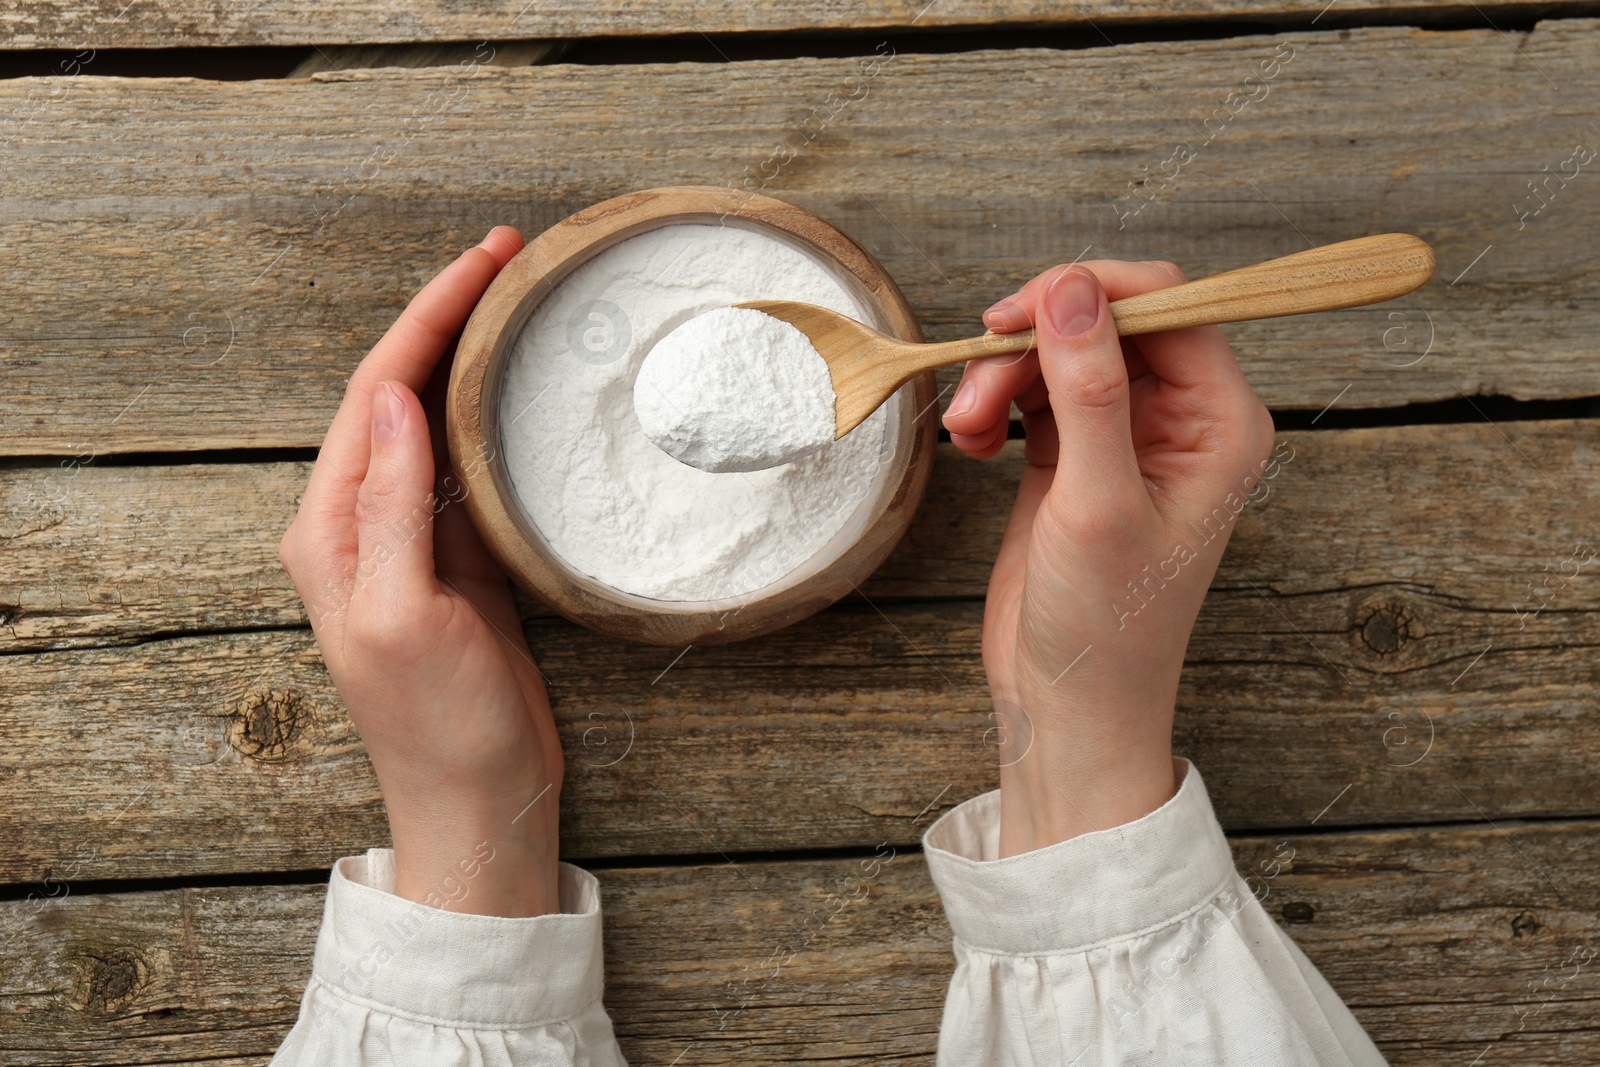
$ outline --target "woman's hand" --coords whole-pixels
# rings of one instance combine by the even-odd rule
[[[989,585],[983,635],[983,659],[1003,737],[1001,855],[1012,855],[1140,818],[1174,795],[1171,734],[1178,678],[1190,632],[1239,510],[1270,471],[1273,421],[1248,385],[1217,327],[1192,328],[1119,340],[1107,302],[1185,281],[1172,264],[1099,261],[1049,270],[986,312],[985,323],[994,333],[1037,327],[1037,353],[972,362],[944,418],[956,446],[981,459],[996,454],[1005,440],[1013,397],[1024,417],[1027,464]]]
[[[304,602],[329,673],[366,745],[385,800],[394,844],[398,895],[451,910],[522,917],[557,911],[557,817],[563,762],[543,682],[527,647],[505,575],[489,556],[460,504],[465,489],[449,469],[439,418],[432,433],[419,394],[426,394],[437,417],[449,366],[438,367],[493,277],[524,244],[517,230],[500,226],[422,289],[354,373],[321,450],[297,515],[281,541],[280,557]]]

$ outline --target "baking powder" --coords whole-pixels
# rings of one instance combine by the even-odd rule
[[[634,384],[634,404],[643,432],[655,444],[681,462],[712,472],[761,470],[791,461],[825,448],[835,438],[835,396],[828,365],[804,332],[787,322],[754,309],[724,306],[688,320],[659,341],[646,357]]]
[[[654,229],[609,248],[575,270],[536,308],[513,346],[500,397],[500,436],[511,484],[523,509],[550,547],[571,567],[614,589],[665,601],[704,601],[743,596],[829,562],[818,555],[842,530],[865,524],[873,482],[892,454],[893,400],[844,438],[790,464],[752,472],[710,473],[680,463],[653,444],[642,431],[634,409],[634,381],[644,357],[659,339],[695,315],[748,300],[779,299],[812,303],[871,323],[870,312],[823,263],[780,239],[735,226],[680,224]]]

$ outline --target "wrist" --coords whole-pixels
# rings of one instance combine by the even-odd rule
[[[1035,850],[1087,833],[1117,827],[1147,815],[1171,799],[1177,788],[1171,750],[1172,702],[1123,711],[1099,706],[1090,710],[1059,699],[1048,706],[1032,703],[1005,716],[1010,723],[1021,725],[1001,748],[1000,771],[1001,803],[1000,853],[1002,857]]]
[[[524,917],[559,912],[557,794],[552,787],[530,802],[513,803],[480,797],[448,802],[434,796],[427,805],[389,803],[389,818],[395,856],[396,895],[440,909],[472,914]]]

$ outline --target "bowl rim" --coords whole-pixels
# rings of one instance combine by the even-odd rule
[[[672,186],[633,192],[579,210],[538,235],[503,267],[471,315],[457,346],[446,395],[446,438],[452,469],[462,484],[460,498],[489,551],[518,585],[561,616],[600,632],[647,644],[670,645],[725,643],[765,634],[795,622],[855,591],[893,549],[909,527],[930,479],[937,433],[936,420],[923,418],[934,407],[936,386],[931,371],[912,380],[900,391],[889,482],[852,545],[815,573],[763,596],[759,593],[713,601],[678,602],[655,600],[611,588],[567,565],[523,519],[499,447],[499,393],[510,351],[536,306],[581,264],[628,238],[669,224],[717,223],[779,233],[853,278],[884,320],[880,325],[899,339],[920,342],[923,336],[910,305],[883,266],[855,241],[814,213],[765,194],[717,186]]]

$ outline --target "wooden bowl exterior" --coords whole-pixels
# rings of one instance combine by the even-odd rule
[[[571,569],[551,550],[518,505],[499,447],[499,390],[509,352],[537,305],[578,266],[611,246],[650,229],[678,223],[714,223],[743,226],[781,237],[831,261],[856,281],[882,318],[878,328],[899,338],[921,342],[922,335],[910,306],[882,266],[854,241],[814,214],[771,197],[718,187],[669,187],[633,193],[597,204],[564,219],[529,243],[499,274],[471,316],[458,345],[447,393],[446,430],[451,462],[464,487],[466,508],[491,553],[522,587],[567,618],[601,632],[648,644],[674,645],[726,643],[768,633],[809,616],[859,586],[887,556],[909,526],[930,478],[936,437],[934,377],[922,374],[902,392],[890,483],[855,542],[821,571],[771,593],[707,602],[659,601],[615,590]]]

